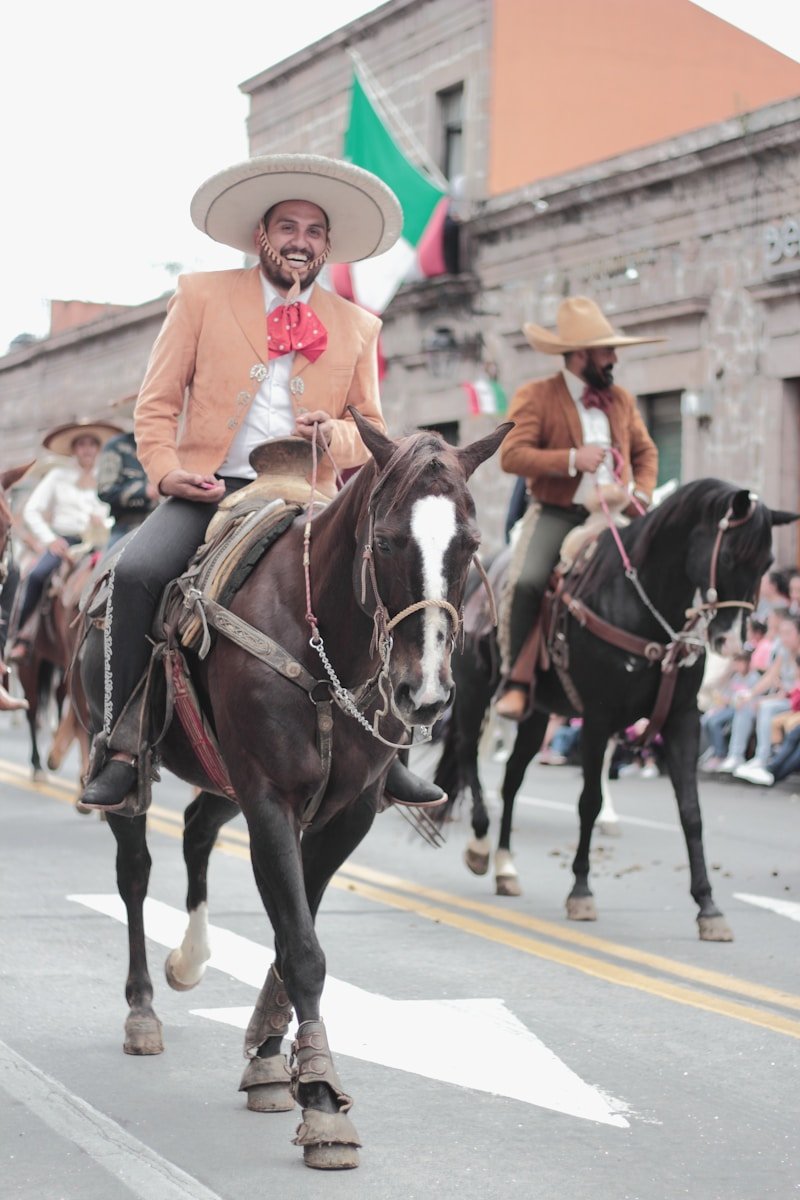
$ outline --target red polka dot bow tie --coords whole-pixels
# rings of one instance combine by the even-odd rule
[[[612,396],[607,392],[602,392],[587,386],[584,390],[580,399],[586,409],[597,408],[607,414],[612,406]]]
[[[298,301],[293,303],[279,306],[267,315],[267,328],[269,355],[269,360],[293,352],[301,352],[311,363],[315,362],[326,349],[328,337],[326,328],[310,307]]]

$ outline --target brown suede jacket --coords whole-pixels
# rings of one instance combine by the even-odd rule
[[[560,372],[555,376],[523,384],[513,396],[508,416],[516,425],[506,437],[501,448],[501,467],[508,473],[526,477],[531,494],[544,503],[566,507],[572,503],[582,475],[569,476],[569,450],[584,445],[579,413]],[[658,451],[645,426],[633,395],[616,385],[611,388],[612,404],[608,415],[612,445],[620,453],[622,460],[622,483],[626,485],[632,480],[635,488],[649,499],[657,481]]]

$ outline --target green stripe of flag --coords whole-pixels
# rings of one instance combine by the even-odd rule
[[[344,145],[344,157],[359,166],[374,173],[394,191],[400,201],[404,214],[403,237],[413,246],[417,245],[437,204],[445,193],[425,176],[404,156],[372,104],[357,73],[353,72],[350,117]]]

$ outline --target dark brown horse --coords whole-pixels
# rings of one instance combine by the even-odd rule
[[[11,534],[14,520],[7,496],[8,490],[23,477],[34,463],[30,462],[24,465],[0,472],[0,686],[4,709],[19,707],[19,702],[13,700],[5,688],[7,670],[3,661],[8,633],[8,627],[12,612],[19,575],[12,556]]]
[[[94,556],[84,550],[77,558],[68,557],[58,566],[46,588],[40,604],[35,630],[28,652],[16,665],[18,678],[28,704],[27,717],[31,743],[31,763],[34,779],[42,775],[38,741],[42,716],[52,704],[57,713],[58,723],[47,758],[47,769],[56,771],[72,743],[77,740],[81,756],[81,777],[85,774],[88,764],[87,712],[77,693],[70,693],[66,685],[66,676],[71,663],[78,632],[75,622],[78,616],[80,595],[91,576]]]
[[[596,920],[597,913],[589,882],[591,836],[602,805],[601,773],[609,738],[654,712],[664,673],[659,664],[668,645],[691,651],[672,672],[677,684],[663,724],[665,755],[689,856],[691,894],[696,903],[700,939],[729,942],[733,935],[714,900],[705,862],[697,774],[700,727],[696,698],[702,679],[706,644],[719,648],[725,633],[755,599],[761,577],[771,563],[772,528],[798,519],[795,514],[772,511],[748,492],[718,480],[702,479],[683,486],[655,509],[620,532],[622,551],[631,565],[626,572],[620,549],[608,529],[602,534],[580,592],[580,602],[610,625],[631,635],[626,649],[602,639],[576,605],[560,630],[562,659],[567,658],[570,696],[555,665],[537,675],[535,710],[519,726],[502,785],[503,812],[495,862],[498,895],[520,894],[510,849],[513,807],[526,770],[543,741],[550,712],[576,717],[575,693],[583,705],[581,743],[583,787],[579,800],[580,838],[573,863],[574,885],[567,899],[567,916],[574,920]],[[484,628],[452,662],[457,694],[435,780],[455,802],[461,792],[471,796],[473,837],[466,851],[467,866],[480,875],[488,869],[489,823],[478,772],[478,745],[486,713],[499,680],[495,632]],[[699,599],[698,617],[686,633],[687,615]]]
[[[261,561],[235,598],[231,611],[279,644],[289,657],[282,674],[222,636],[195,674],[235,790],[236,802],[220,794],[199,766],[181,729],[174,722],[163,745],[163,763],[179,776],[203,790],[185,811],[184,853],[188,871],[189,928],[183,943],[166,961],[170,985],[182,990],[198,984],[207,958],[207,864],[218,830],[241,809],[248,825],[254,875],[274,933],[276,954],[245,1038],[249,1062],[242,1081],[250,1109],[275,1112],[299,1103],[304,1112],[297,1139],[309,1167],[355,1167],[358,1139],[347,1113],[351,1104],[336,1075],[319,1009],[326,962],[315,931],[315,916],[330,878],[370,830],[395,750],[415,726],[432,724],[451,700],[450,662],[468,570],[479,541],[467,482],[473,470],[496,450],[510,425],[463,449],[452,449],[437,434],[418,434],[394,443],[352,413],[373,458],[311,523],[309,606],[303,572],[304,518],[295,523]],[[146,958],[142,913],[150,867],[143,817],[108,816],[117,844],[117,882],[128,913],[130,957],[125,1051],[153,1055],[164,1048]],[[102,645],[96,634],[87,641],[83,673],[95,730],[102,726]],[[330,732],[316,711],[332,699],[332,757],[328,778],[319,736]],[[299,1023],[291,1076],[281,1046],[294,1005]],[[309,641],[308,608],[318,620],[318,635]],[[386,710],[378,725],[381,741],[371,733],[377,711]],[[315,796],[320,804],[309,821],[309,803]],[[292,680],[310,677],[311,691]]]

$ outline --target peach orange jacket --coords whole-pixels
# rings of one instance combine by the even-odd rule
[[[513,396],[507,417],[516,424],[506,437],[501,448],[501,464],[503,471],[526,477],[530,492],[541,502],[566,507],[571,504],[582,475],[569,476],[569,450],[583,445],[582,427],[577,409],[560,372],[556,376],[523,384]],[[615,385],[611,390],[612,404],[608,414],[612,446],[618,450],[622,459],[622,482],[626,485],[630,482],[632,469],[634,487],[650,498],[657,480],[658,452],[641,417],[634,396]]]
[[[168,472],[178,468],[203,474],[215,472],[221,465],[259,387],[250,370],[268,360],[265,307],[258,267],[246,269],[192,274],[180,277],[150,358],[135,409],[135,433],[138,457],[156,488]],[[325,410],[334,420],[330,451],[340,470],[360,465],[370,456],[346,407],[352,404],[381,431],[385,431],[378,390],[377,344],[381,320],[315,284],[308,303],[328,329],[328,349],[312,364],[300,353],[296,353],[291,376],[303,378],[304,392],[291,398],[296,411]],[[329,496],[335,494],[333,471],[327,458],[319,460],[319,489]]]

